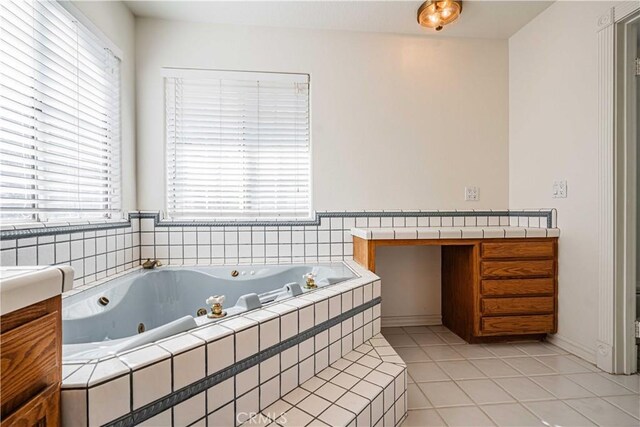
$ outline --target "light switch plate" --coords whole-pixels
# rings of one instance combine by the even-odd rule
[[[555,198],[566,198],[567,196],[567,181],[565,180],[557,180],[553,182],[552,197]]]
[[[479,188],[475,186],[468,186],[470,187],[465,187],[465,201],[478,201],[479,199]]]

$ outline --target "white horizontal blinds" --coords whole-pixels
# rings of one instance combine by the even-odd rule
[[[0,30],[0,217],[6,221],[95,218],[109,218],[120,210],[120,111],[119,60],[100,41],[55,1],[0,1],[1,18]]]
[[[228,218],[301,218],[310,216],[309,79],[308,75],[289,74],[207,71],[165,70],[167,145],[167,194],[168,214],[175,218],[223,217]]]

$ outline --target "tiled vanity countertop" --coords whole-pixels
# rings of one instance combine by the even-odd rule
[[[371,228],[351,228],[351,234],[356,237],[367,240],[394,240],[427,239],[471,239],[494,238],[536,238],[559,237],[560,233],[560,228],[538,228],[507,226],[503,227],[497,226],[487,227],[405,227]]]

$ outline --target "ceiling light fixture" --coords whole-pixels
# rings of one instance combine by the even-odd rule
[[[449,24],[457,19],[461,13],[462,9],[462,1],[448,0],[428,0],[423,3],[418,10],[417,15],[417,20],[420,25],[429,28],[433,28],[437,31],[440,31],[445,25]]]

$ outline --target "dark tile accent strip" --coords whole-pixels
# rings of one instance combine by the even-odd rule
[[[517,217],[521,216],[547,218],[547,228],[552,227],[552,211],[499,210],[501,211],[338,211],[316,212],[315,219],[292,221],[174,221],[161,219],[159,213],[140,213],[140,218],[154,218],[154,226],[159,227],[248,227],[256,226],[263,227],[280,226],[284,227],[295,226],[319,226],[322,218],[338,218],[351,217],[355,218],[384,217],[483,217],[499,217],[503,216],[510,217]]]
[[[287,349],[299,344],[312,337],[339,324],[343,321],[376,305],[381,303],[381,297],[377,297],[368,302],[339,315],[260,352],[236,363],[230,367],[204,378],[151,403],[104,425],[108,427],[128,427],[136,425],[230,378],[262,362]]]
[[[95,223],[66,225],[60,225],[49,227],[39,227],[8,230],[2,230],[0,233],[0,240],[9,240],[23,238],[28,238],[81,232],[85,232],[123,228],[131,227],[131,221],[129,219],[116,222]]]

